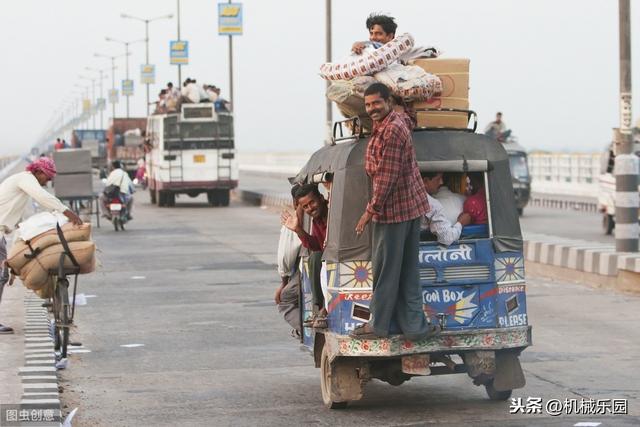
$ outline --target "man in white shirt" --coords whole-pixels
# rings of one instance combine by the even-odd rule
[[[438,191],[433,197],[439,201],[442,204],[445,216],[454,225],[463,209],[464,202],[466,198],[465,196],[451,191],[450,188],[455,188],[455,186],[452,187],[452,176],[447,174],[443,174],[443,184]]]
[[[182,102],[193,103],[199,103],[201,97],[200,92],[201,94],[200,88],[196,85],[196,81],[189,78],[187,78],[185,82],[184,86],[181,91],[182,98]]]
[[[0,302],[4,286],[8,281],[8,275],[9,271],[5,263],[7,255],[6,236],[15,230],[17,224],[21,221],[30,199],[33,198],[41,207],[50,211],[57,211],[63,213],[73,224],[82,224],[81,219],[58,199],[41,187],[54,178],[56,172],[55,163],[50,158],[42,157],[27,166],[26,171],[12,175],[0,184],[0,230],[2,234],[0,240]],[[8,334],[13,333],[13,329],[0,324],[0,334]]]
[[[448,246],[459,239],[463,226],[470,224],[471,218],[469,214],[461,212],[453,226],[445,215],[443,206],[437,199],[431,196],[437,193],[443,182],[443,173],[422,173],[423,183],[428,194],[427,196],[430,209],[425,215],[426,228],[437,237],[437,241],[442,244]]]
[[[132,219],[131,213],[132,213],[134,186],[127,172],[123,169],[122,164],[119,160],[112,161],[112,171],[107,178],[105,185],[107,186],[114,185],[119,187],[122,200],[126,205],[128,214],[128,220]],[[103,215],[111,221],[110,213],[110,209],[109,205],[111,201],[103,193],[100,197],[101,205],[103,209]]]
[[[301,320],[299,304],[299,298],[301,283],[301,277],[299,265],[300,257],[301,242],[296,233],[282,225],[277,252],[277,258],[278,272],[281,278],[281,284],[277,289],[275,295],[275,301],[279,312],[283,314],[285,320],[293,329],[292,334],[298,338],[301,333]],[[295,193],[298,189],[298,185],[294,185],[291,191],[293,199],[293,208],[297,209],[297,202],[295,198]]]

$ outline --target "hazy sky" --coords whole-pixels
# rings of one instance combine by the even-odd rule
[[[467,57],[471,59],[470,107],[478,112],[481,128],[499,111],[525,147],[553,150],[586,151],[600,150],[619,121],[618,2],[613,0],[473,0],[423,1],[333,0],[333,59],[345,58],[353,41],[367,38],[364,20],[371,11],[382,11],[398,18],[398,33],[411,32],[419,44],[439,46],[446,57]],[[63,105],[80,96],[72,94],[75,84],[91,84],[78,78],[86,66],[108,68],[109,60],[93,57],[94,52],[121,54],[125,47],[104,41],[105,36],[133,41],[144,37],[144,23],[119,18],[122,12],[148,18],[175,12],[176,0],[22,0],[3,3],[0,24],[3,46],[0,80],[4,83],[0,111],[3,134],[0,143],[0,155],[25,153],[36,141]],[[321,145],[324,133],[324,81],[316,74],[324,58],[324,0],[244,0],[245,34],[234,38],[235,88],[237,148],[252,151],[309,151]],[[183,67],[183,79],[188,76],[223,87],[223,96],[228,96],[228,61],[227,38],[217,35],[217,2],[206,0],[182,0],[182,39],[190,41],[190,65]],[[164,83],[177,80],[177,67],[168,64],[168,44],[176,35],[176,20],[153,22],[150,27],[150,62],[156,64],[157,83],[151,91],[155,95]],[[144,62],[144,43],[132,46],[129,71],[136,84],[136,95],[131,100],[131,116],[144,116],[145,88],[139,82],[139,65]],[[637,24],[633,30],[633,57],[637,58],[634,76],[634,119],[640,115],[640,42]],[[124,59],[120,59],[115,81],[124,79]],[[118,116],[124,116],[125,105],[123,97],[116,110]],[[632,23],[638,23],[638,6],[632,10]],[[105,94],[112,81],[105,79]],[[105,113],[105,123],[111,114],[109,107]]]

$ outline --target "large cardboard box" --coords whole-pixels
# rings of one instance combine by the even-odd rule
[[[74,173],[72,174],[57,174],[54,179],[54,188],[56,197],[62,198],[83,197],[93,197],[93,175],[90,173]]]
[[[468,98],[469,88],[469,65],[470,61],[467,59],[447,59],[435,58],[433,59],[415,59],[414,64],[419,66],[429,73],[437,75],[441,79],[443,86],[441,97]]]
[[[464,129],[468,127],[468,116],[466,113],[448,112],[417,112],[417,127],[422,128],[445,128]]]
[[[456,59],[436,58],[434,59],[418,59],[413,62],[429,73],[437,75],[443,83],[443,90],[441,96],[435,97],[427,101],[414,103],[414,107],[417,111],[418,127],[451,128],[467,128],[469,115],[465,112],[451,112],[437,111],[427,112],[418,110],[428,108],[432,109],[443,108],[469,110],[469,59]]]
[[[53,152],[53,159],[56,165],[57,174],[82,173],[91,173],[91,151],[87,149],[64,149]]]

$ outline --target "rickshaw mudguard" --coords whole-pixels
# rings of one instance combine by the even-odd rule
[[[331,361],[336,357],[392,357],[416,354],[437,353],[452,353],[481,350],[490,351],[496,351],[496,354],[503,353],[499,350],[520,349],[532,345],[531,325],[508,328],[474,329],[449,331],[444,331],[434,337],[418,341],[408,341],[401,335],[393,335],[385,338],[365,339],[358,339],[328,331],[324,332],[324,345],[328,349]],[[512,352],[517,356],[518,352]]]
[[[495,362],[496,368],[493,381],[494,388],[498,391],[503,391],[517,389],[524,387],[526,383],[525,377],[519,360],[517,352],[509,351],[500,351],[495,353]]]

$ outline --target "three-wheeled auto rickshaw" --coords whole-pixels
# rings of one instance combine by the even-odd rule
[[[320,368],[323,402],[330,408],[341,408],[362,397],[364,383],[375,378],[397,386],[417,375],[437,375],[467,373],[476,385],[483,385],[491,399],[504,400],[510,397],[512,389],[524,387],[525,380],[518,357],[531,342],[531,328],[527,320],[523,245],[509,164],[509,156],[502,145],[483,135],[457,130],[414,130],[413,139],[420,170],[464,174],[475,172],[484,174],[489,224],[465,226],[459,241],[447,247],[438,244],[435,237],[425,233],[421,236],[419,263],[424,312],[432,324],[439,324],[443,331],[434,337],[414,342],[404,339],[397,325],[392,325],[392,335],[386,338],[366,339],[349,337],[350,331],[370,319],[369,304],[372,297],[371,226],[358,236],[355,227],[371,195],[371,184],[364,168],[365,151],[368,139],[359,135],[316,151],[293,181],[300,183],[321,182],[326,176],[332,176],[329,204],[327,238],[323,258],[322,281],[324,286],[328,329],[305,328],[301,342],[313,355],[316,367]],[[301,315],[306,318],[312,315],[313,308],[307,258],[302,256]]]

